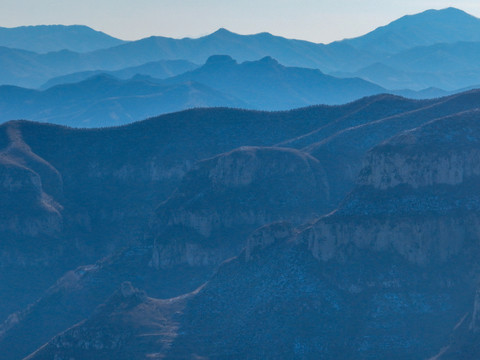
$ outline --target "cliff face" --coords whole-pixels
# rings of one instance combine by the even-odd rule
[[[14,215],[13,210],[23,206],[23,211],[30,207],[30,211],[15,214],[19,217],[24,216],[34,217],[36,213],[56,214],[60,220],[62,208],[58,202],[63,198],[63,186],[62,177],[53,166],[33,153],[28,145],[24,143],[20,131],[15,127],[10,127],[7,132],[9,139],[9,145],[0,151],[0,181],[2,201],[1,211],[4,218]],[[18,226],[9,230],[22,234],[33,236],[42,233],[50,235],[59,234],[59,226],[46,227],[30,226],[27,221],[23,226]],[[5,223],[4,227],[8,228],[9,224]]]
[[[359,113],[358,117],[354,115],[346,119],[358,122],[350,127],[342,129],[316,142],[305,146],[302,150],[319,159],[328,171],[330,182],[335,184],[331,190],[333,199],[340,201],[354,188],[359,173],[365,164],[367,152],[372,148],[404,131],[414,129],[434,120],[448,116],[453,116],[460,113],[471,111],[478,108],[477,92],[464,93],[464,97],[452,97],[439,99],[425,106],[407,109],[403,112],[382,117],[368,121],[362,120],[373,115]],[[400,173],[410,170],[399,166],[395,170]],[[443,139],[451,144],[456,144],[452,139]],[[393,111],[381,109],[387,114]],[[418,166],[421,172],[421,164],[419,163],[413,166]],[[388,161],[396,161],[392,156]],[[393,169],[384,168],[385,172]],[[382,161],[380,156],[377,160]]]
[[[3,237],[14,240],[23,237],[26,244],[45,244],[47,248],[61,247],[50,259],[70,253],[76,254],[64,261],[74,266],[93,262],[119,248],[133,244],[142,239],[150,217],[157,206],[167,198],[197,161],[208,158],[246,144],[269,146],[311,130],[347,110],[323,107],[301,111],[273,114],[226,109],[192,110],[117,128],[89,130],[73,129],[24,121],[13,121],[0,126],[1,185],[5,188],[0,206],[0,229],[10,232]],[[38,263],[32,253],[23,260],[31,259],[31,264]],[[20,256],[23,250],[22,246],[16,246]],[[294,119],[298,116],[303,120],[294,124]],[[21,211],[16,211],[15,206],[26,207]],[[15,256],[8,256],[15,263]]]
[[[431,122],[407,133],[403,133],[372,149],[360,174],[356,188],[335,211],[313,222],[298,226],[298,214],[312,214],[329,194],[320,168],[317,172],[318,161],[298,152],[281,149],[244,148],[203,161],[187,174],[175,194],[158,208],[156,221],[152,227],[156,242],[152,264],[167,268],[172,264],[188,264],[187,245],[194,249],[190,254],[228,254],[237,235],[250,224],[242,214],[244,207],[249,209],[256,227],[266,210],[269,222],[277,216],[291,221],[293,226],[281,221],[263,226],[246,237],[245,249],[240,255],[224,262],[208,282],[186,296],[168,300],[169,307],[157,307],[154,313],[140,312],[118,327],[125,336],[119,347],[112,350],[114,356],[135,348],[146,357],[221,359],[231,357],[275,359],[279,358],[374,359],[424,359],[433,357],[447,344],[453,328],[463,319],[468,342],[476,338],[478,304],[472,305],[477,284],[480,264],[477,258],[480,242],[478,178],[475,159],[480,148],[480,125],[478,112],[469,112]],[[152,338],[129,333],[144,313],[154,318],[175,319],[175,327]],[[46,346],[50,356],[67,354],[71,357],[82,355],[85,349],[55,339]],[[94,322],[92,318],[65,333],[68,338],[79,333],[88,340]],[[219,213],[216,222],[206,215]],[[193,264],[204,264],[203,260],[191,259]],[[31,359],[41,359],[42,349]],[[302,213],[297,203],[310,210]],[[304,180],[312,185],[305,191]],[[94,359],[102,351],[90,353]]]
[[[366,164],[360,174],[357,187],[334,213],[321,219],[304,233],[304,237],[315,256],[325,261],[341,254],[342,248],[352,243],[359,247],[398,253],[415,264],[426,264],[432,262],[444,262],[458,256],[463,256],[478,248],[480,236],[480,198],[476,189],[479,182],[480,129],[478,123],[480,112],[474,111],[460,115],[437,120],[395,137],[371,150],[367,157]]]
[[[256,257],[262,250],[271,246],[279,242],[284,242],[289,239],[292,238],[295,231],[294,227],[289,222],[281,222],[273,223],[262,227],[253,232],[248,238],[244,249],[246,261],[250,261]]]
[[[185,296],[160,301],[151,299],[136,308],[102,306],[95,315],[58,336],[29,357],[29,359],[72,358],[86,358],[99,359],[103,356],[122,359],[128,354],[132,358],[155,358],[178,359],[198,358],[223,359],[231,357],[273,359],[283,358],[330,359],[424,359],[433,355],[447,340],[451,329],[469,306],[468,291],[464,281],[469,276],[455,268],[419,267],[398,256],[387,254],[379,257],[376,251],[351,249],[348,260],[323,262],[313,257],[307,246],[295,242],[291,227],[284,223],[276,223],[259,229],[249,238],[247,249],[237,257],[223,263],[213,277],[201,287]],[[118,318],[123,320],[112,326],[112,320]],[[151,327],[145,327],[142,323],[146,318]],[[84,348],[94,343],[98,339],[97,347]],[[97,328],[97,319],[102,319],[102,326]],[[103,338],[99,340],[97,334],[102,334]],[[116,339],[113,347],[111,339]]]
[[[68,243],[73,249],[58,252],[52,257],[71,252],[77,255],[65,261],[78,265],[92,262],[120,247],[131,244],[142,238],[150,216],[156,207],[169,196],[198,160],[208,158],[244,145],[270,146],[277,144],[303,148],[319,159],[326,174],[327,196],[323,198],[321,207],[314,208],[318,214],[333,209],[352,187],[363,157],[368,148],[398,132],[421,124],[439,115],[470,109],[478,104],[478,91],[447,98],[428,101],[413,101],[384,96],[374,97],[343,106],[333,107],[315,107],[283,113],[264,113],[222,109],[189,111],[117,128],[86,131],[19,121],[2,125],[0,129],[0,149],[3,158],[31,171],[33,188],[23,187],[22,194],[38,191],[44,217],[30,217],[26,223],[16,217],[7,205],[0,210],[8,214],[9,220],[2,220],[0,226],[14,233],[10,236],[47,236],[39,242],[64,248]],[[215,223],[224,221],[239,224],[261,225],[282,218],[265,212],[241,209],[236,220],[231,214],[208,210],[204,213],[177,210],[172,224],[191,223],[203,236],[216,228]],[[261,173],[254,167],[261,163],[252,158],[244,157],[245,168],[230,156],[228,160],[241,171],[221,173],[231,165],[219,162],[216,170],[212,169],[212,180],[216,177],[232,190],[236,186],[248,187],[249,175]],[[282,209],[283,203],[298,207],[295,211],[300,214],[294,222],[302,221],[305,217],[301,206],[294,205],[293,197],[306,198],[297,184],[291,197],[288,190],[278,194],[279,201],[271,205]],[[303,172],[305,187],[318,186],[309,174]],[[197,246],[190,253],[198,252],[200,258],[207,258]],[[277,175],[290,169],[278,167]],[[217,262],[217,260],[197,260],[193,262]],[[265,200],[260,192],[258,202]],[[17,199],[18,191],[10,196]],[[233,178],[222,178],[226,173]],[[29,256],[33,263],[38,261]]]
[[[62,207],[48,194],[44,190],[40,176],[32,170],[23,166],[17,162],[10,158],[2,156],[0,167],[0,182],[2,207],[3,209],[0,224],[0,232],[6,233],[10,232],[19,236],[29,236],[33,237],[42,235],[51,236],[59,235],[62,228]]]
[[[0,246],[0,268],[14,264],[36,264],[50,261],[52,253],[62,252],[58,247],[50,248],[46,244],[50,238],[58,238],[62,232],[64,223],[63,212],[63,206],[59,203],[63,198],[63,187],[62,178],[56,169],[43,159],[34,154],[29,147],[24,143],[20,131],[15,127],[10,127],[7,133],[10,145],[0,151],[0,235],[2,239]],[[41,240],[34,244],[28,245],[32,238]]]
[[[156,244],[152,265],[158,267],[170,266],[179,263],[186,263],[193,265],[217,264],[226,259],[239,253],[248,234],[256,228],[274,221],[285,220],[298,224],[313,218],[317,214],[325,212],[328,207],[329,186],[322,165],[313,157],[292,149],[272,148],[244,147],[199,163],[193,170],[187,173],[181,185],[172,196],[157,209],[152,231]]]
[[[158,207],[142,245],[134,245],[92,266],[71,271],[29,308],[17,313],[0,328],[0,346],[12,358],[18,358],[85,317],[123,280],[130,280],[153,296],[166,298],[189,292],[205,282],[219,263],[230,258],[205,285],[181,299],[165,300],[175,308],[156,306],[163,301],[147,300],[151,308],[138,304],[135,314],[120,306],[117,316],[129,314],[113,327],[88,320],[47,348],[50,356],[96,358],[121,357],[123,353],[171,358],[226,358],[240,354],[244,358],[425,359],[437,353],[447,342],[452,329],[472,307],[478,272],[480,196],[478,192],[478,113],[473,111],[429,123],[377,145],[381,141],[416,124],[422,124],[445,109],[429,103],[430,111],[406,118],[398,117],[393,122],[378,120],[383,126],[348,130],[349,136],[339,135],[314,158],[303,151],[265,147],[285,137],[308,133],[320,120],[279,121],[278,114],[245,113],[239,122],[235,111],[219,110],[229,116],[208,118],[218,110],[198,110],[206,117],[195,118],[196,111],[189,113],[189,121],[164,116],[157,128],[142,122],[128,127],[90,132],[56,130],[22,129],[25,143],[62,174],[64,201],[41,184],[43,192],[62,206],[63,226],[68,228],[56,242],[73,244],[74,251],[59,259],[99,254],[97,245],[109,253],[131,242],[139,229],[143,231],[150,213],[167,191],[178,189]],[[132,332],[138,319],[175,318],[176,326],[166,338],[161,326]],[[359,175],[356,186],[336,210],[326,215],[339,195],[350,188],[349,181],[336,175],[350,171],[349,176]],[[452,110],[479,105],[476,97],[467,93],[468,102],[442,105]],[[56,142],[57,137],[77,150],[66,156],[62,152],[69,148]],[[239,145],[259,142],[263,146],[232,149]],[[38,191],[34,179],[20,183]],[[107,310],[98,318],[110,325]],[[270,121],[254,126],[265,115]],[[0,130],[0,145],[7,144]],[[366,147],[376,145],[365,157]],[[104,329],[107,339],[104,343],[100,335]],[[366,158],[362,171],[359,159]],[[46,316],[50,326],[41,325]],[[470,317],[466,324],[476,324]],[[169,348],[159,347],[165,341]]]

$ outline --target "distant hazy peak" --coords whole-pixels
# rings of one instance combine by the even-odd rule
[[[0,45],[8,47],[22,49],[42,53],[57,51],[65,49],[77,52],[87,52],[107,48],[125,43],[125,41],[118,39],[84,25],[30,25],[10,28],[0,27]]]
[[[432,9],[426,10],[420,13],[408,15],[403,16],[387,25],[399,24],[410,21],[414,20],[419,21],[428,21],[437,20],[435,21],[444,20],[452,21],[467,20],[465,21],[473,20],[475,21],[479,19],[472,15],[465,12],[465,11],[453,7],[449,7],[444,9]]]
[[[452,43],[460,41],[476,42],[480,40],[480,19],[456,8],[450,7],[438,10],[432,9],[419,13],[410,15],[406,15],[357,38],[347,39],[341,42],[351,45],[359,50],[367,51],[376,54],[393,54],[401,51],[419,46],[428,46],[440,43]]]
[[[426,16],[424,15],[430,16],[447,15],[451,16],[455,15],[458,16],[476,18],[476,17],[460,9],[453,7],[446,7],[448,8],[438,9],[430,9],[414,15],[406,15],[409,16]]]
[[[46,24],[42,25],[26,25],[15,27],[0,27],[0,29],[21,30],[27,29],[29,30],[33,29],[38,30],[45,30],[58,29],[65,30],[63,29],[76,30],[88,31],[97,32],[101,32],[96,30],[95,30],[85,25],[77,24],[73,25],[55,24]]]
[[[259,60],[260,63],[271,65],[279,65],[279,62],[277,60],[270,56],[266,56]]]
[[[207,36],[209,37],[215,37],[237,35],[239,35],[233,32],[232,32],[227,29],[222,27],[223,28],[220,28],[211,34]]]
[[[230,64],[237,64],[236,60],[234,60],[231,56],[227,55],[213,55],[209,57],[206,62],[205,65],[211,65]]]

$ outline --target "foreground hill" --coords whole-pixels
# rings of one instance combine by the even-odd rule
[[[0,146],[2,150],[2,204],[15,204],[25,210],[18,212],[8,206],[2,207],[1,262],[2,317],[14,312],[0,327],[0,349],[11,358],[20,358],[35,350],[55,335],[87,317],[124,281],[132,281],[148,291],[151,296],[165,298],[191,291],[207,280],[220,262],[239,253],[245,244],[269,244],[278,237],[287,237],[295,231],[282,225],[271,234],[266,230],[249,237],[250,232],[273,221],[286,219],[296,224],[309,221],[333,210],[353,187],[369,149],[402,131],[414,128],[445,115],[453,115],[478,108],[479,92],[473,91],[442,99],[415,101],[389,95],[374,96],[341,106],[318,106],[286,112],[273,113],[226,109],[200,109],[171,114],[122,127],[90,130],[84,130],[27,122],[11,122],[0,126]],[[252,258],[253,251],[247,250],[245,257]],[[360,258],[351,261],[358,265]]]
[[[478,301],[476,294],[480,263],[476,255],[480,249],[478,230],[480,225],[478,193],[480,142],[479,109],[437,119],[403,132],[376,146],[365,156],[365,165],[358,178],[358,184],[337,210],[297,229],[285,223],[276,223],[259,229],[246,240],[245,251],[222,264],[214,276],[196,291],[167,300],[151,299],[127,282],[87,319],[57,336],[27,359],[76,358],[157,359],[200,358],[221,359],[240,356],[245,358],[406,359],[426,359],[438,355],[437,359],[475,359],[477,355]],[[447,348],[451,331],[457,324],[457,340]]]
[[[0,27],[0,46],[31,51],[38,53],[45,53],[63,50],[68,50],[78,52],[87,52],[115,46],[125,43],[125,41],[112,37],[102,32],[96,31],[86,26],[78,25],[67,26],[61,25],[42,25],[38,26],[26,26],[10,28]]]

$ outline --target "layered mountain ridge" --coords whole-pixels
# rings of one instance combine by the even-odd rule
[[[369,358],[380,353],[389,358],[424,358],[434,356],[444,347],[455,324],[471,307],[476,286],[478,221],[475,208],[478,90],[440,99],[417,102],[389,95],[379,95],[341,106],[322,106],[277,113],[224,109],[197,109],[110,129],[83,130],[26,122],[11,122],[2,126],[0,142],[5,149],[15,143],[8,134],[16,130],[16,137],[62,175],[62,216],[79,222],[64,221],[63,239],[72,239],[65,249],[73,249],[76,259],[65,258],[66,250],[59,256],[71,266],[86,264],[101,244],[114,254],[90,266],[79,267],[45,292],[30,293],[30,299],[41,298],[24,310],[6,300],[4,309],[19,310],[0,327],[0,347],[8,357],[24,357],[62,331],[67,332],[31,356],[83,356],[88,339],[102,328],[96,318],[105,321],[105,333],[108,339],[109,308],[100,308],[101,317],[93,311],[125,280],[145,289],[152,296],[166,299],[189,293],[185,298],[168,300],[175,308],[176,327],[166,335],[160,323],[151,328],[133,325],[141,310],[115,326],[115,336],[123,334],[115,348],[108,347],[108,356],[119,358],[137,348],[137,357],[226,357],[234,351],[252,357],[278,357],[280,353],[307,358]],[[104,358],[106,353],[100,348],[88,347],[89,358]],[[160,312],[148,316],[171,319],[170,309],[153,307]],[[79,233],[82,213],[93,219]],[[265,326],[251,333],[254,322],[260,318]],[[344,157],[346,146],[356,150],[354,158]],[[43,274],[39,272],[23,278],[24,285]],[[5,286],[19,278],[3,273]],[[352,176],[336,175],[339,168],[349,168]],[[27,263],[14,271],[29,271],[34,265]],[[280,320],[294,330],[286,334]],[[233,256],[212,276],[218,264]],[[159,337],[141,336],[156,330]],[[159,341],[170,344],[165,348],[158,346]],[[307,304],[293,312],[297,303]],[[348,345],[340,339],[354,338]],[[55,244],[52,237],[44,244]],[[43,322],[48,313],[49,326]],[[240,349],[235,344],[249,344]]]
[[[480,82],[477,72],[480,20],[457,9],[447,8],[404,17],[361,37],[324,45],[277,37],[268,33],[241,35],[222,29],[199,39],[153,37],[127,43],[84,27],[34,27],[2,30],[9,47],[0,47],[0,82],[42,88],[38,90],[0,85],[0,142],[0,359],[287,359],[446,359],[477,360],[480,323],[480,195],[480,91],[470,89]],[[23,36],[36,37],[36,44],[29,43]],[[415,100],[397,95],[429,99]]]
[[[263,227],[248,237],[245,252],[221,265],[215,275],[203,286],[186,296],[169,300],[176,310],[160,309],[148,316],[175,317],[175,328],[164,332],[164,342],[169,344],[167,348],[151,348],[158,339],[147,341],[141,347],[146,350],[137,357],[178,358],[204,357],[218,359],[240,354],[245,357],[260,358],[296,357],[303,358],[351,358],[362,359],[383,358],[402,359],[407,358],[424,359],[436,356],[448,343],[451,330],[463,318],[463,323],[475,324],[475,309],[469,323],[464,316],[474,307],[479,265],[476,255],[479,249],[478,217],[475,210],[468,208],[468,217],[464,216],[464,205],[459,201],[440,216],[431,217],[437,210],[436,205],[421,197],[417,198],[417,211],[404,213],[402,200],[420,188],[442,200],[452,196],[458,201],[457,193],[474,191],[471,185],[477,176],[474,161],[449,162],[457,168],[445,167],[445,159],[451,159],[466,151],[466,160],[478,150],[478,109],[431,121],[402,133],[375,147],[369,152],[355,188],[333,213],[319,217],[315,223],[294,229],[286,223],[277,223]],[[83,345],[62,345],[61,341],[77,334],[90,333],[96,318],[94,314],[90,319],[77,325],[32,355],[32,359],[50,358],[56,354],[67,358],[82,353]],[[145,330],[135,325],[136,317],[119,327],[126,338],[109,354],[122,358],[122,350],[131,348],[133,339],[140,339]],[[382,198],[383,207],[371,207],[376,211],[368,212],[371,202]],[[377,213],[385,208],[396,209],[385,217]],[[422,158],[430,156],[428,165],[422,165]],[[92,352],[92,358],[101,358],[101,352]],[[461,174],[452,180],[446,173]],[[140,331],[129,336],[127,328]],[[392,178],[375,176],[371,174],[388,174]],[[401,177],[392,167],[403,170]],[[450,186],[449,191],[443,192],[443,185]],[[447,356],[450,347],[439,356]],[[163,324],[156,327],[162,333]],[[424,170],[418,172],[417,163]]]
[[[213,55],[226,54],[241,62],[252,61],[268,56],[276,59],[285,66],[318,69],[327,74],[349,77],[359,76],[365,80],[374,82],[386,88],[397,90],[408,88],[415,90],[435,87],[450,91],[478,85],[480,80],[476,74],[478,69],[475,52],[480,40],[478,36],[479,19],[460,10],[450,8],[439,10],[432,10],[404,17],[360,37],[327,44],[319,44],[298,40],[291,40],[265,33],[253,35],[239,35],[223,29],[201,38],[174,39],[156,36],[108,47],[105,42],[104,48],[88,52],[73,52],[63,41],[57,41],[52,45],[63,47],[60,51],[43,54],[27,51],[38,46],[45,48],[53,44],[38,42],[30,46],[13,46],[24,41],[21,35],[0,47],[0,60],[4,66],[0,72],[0,83],[26,87],[38,87],[52,78],[85,71],[114,71],[161,60],[186,60],[200,65]],[[16,33],[61,29],[61,27],[3,29]],[[64,27],[69,43],[81,43],[82,35],[72,36],[69,32],[75,32],[76,27]],[[449,55],[437,61],[444,52]],[[101,33],[96,35],[100,44]],[[380,71],[383,76],[374,76]],[[373,67],[375,71],[367,71]]]

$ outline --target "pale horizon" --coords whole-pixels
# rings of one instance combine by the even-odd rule
[[[403,16],[415,14],[431,9],[457,8],[474,16],[480,17],[480,2],[472,1],[436,1],[426,0],[420,1],[406,0],[378,1],[374,0],[362,1],[352,0],[330,1],[319,4],[314,0],[303,0],[294,2],[286,0],[275,1],[271,0],[246,0],[232,4],[227,1],[209,0],[199,3],[192,0],[186,0],[181,3],[168,0],[157,1],[149,0],[139,1],[132,6],[131,1],[121,0],[116,1],[106,0],[99,2],[88,0],[81,3],[70,1],[0,0],[2,11],[0,15],[0,27],[9,27],[47,25],[85,25],[94,29],[124,40],[136,40],[151,36],[162,36],[176,38],[198,38],[212,33],[221,28],[225,28],[232,32],[245,35],[265,32],[291,39],[305,40],[317,43],[327,43],[363,35],[379,27],[387,24]],[[30,8],[28,13],[20,9]],[[255,6],[257,12],[250,11]]]

